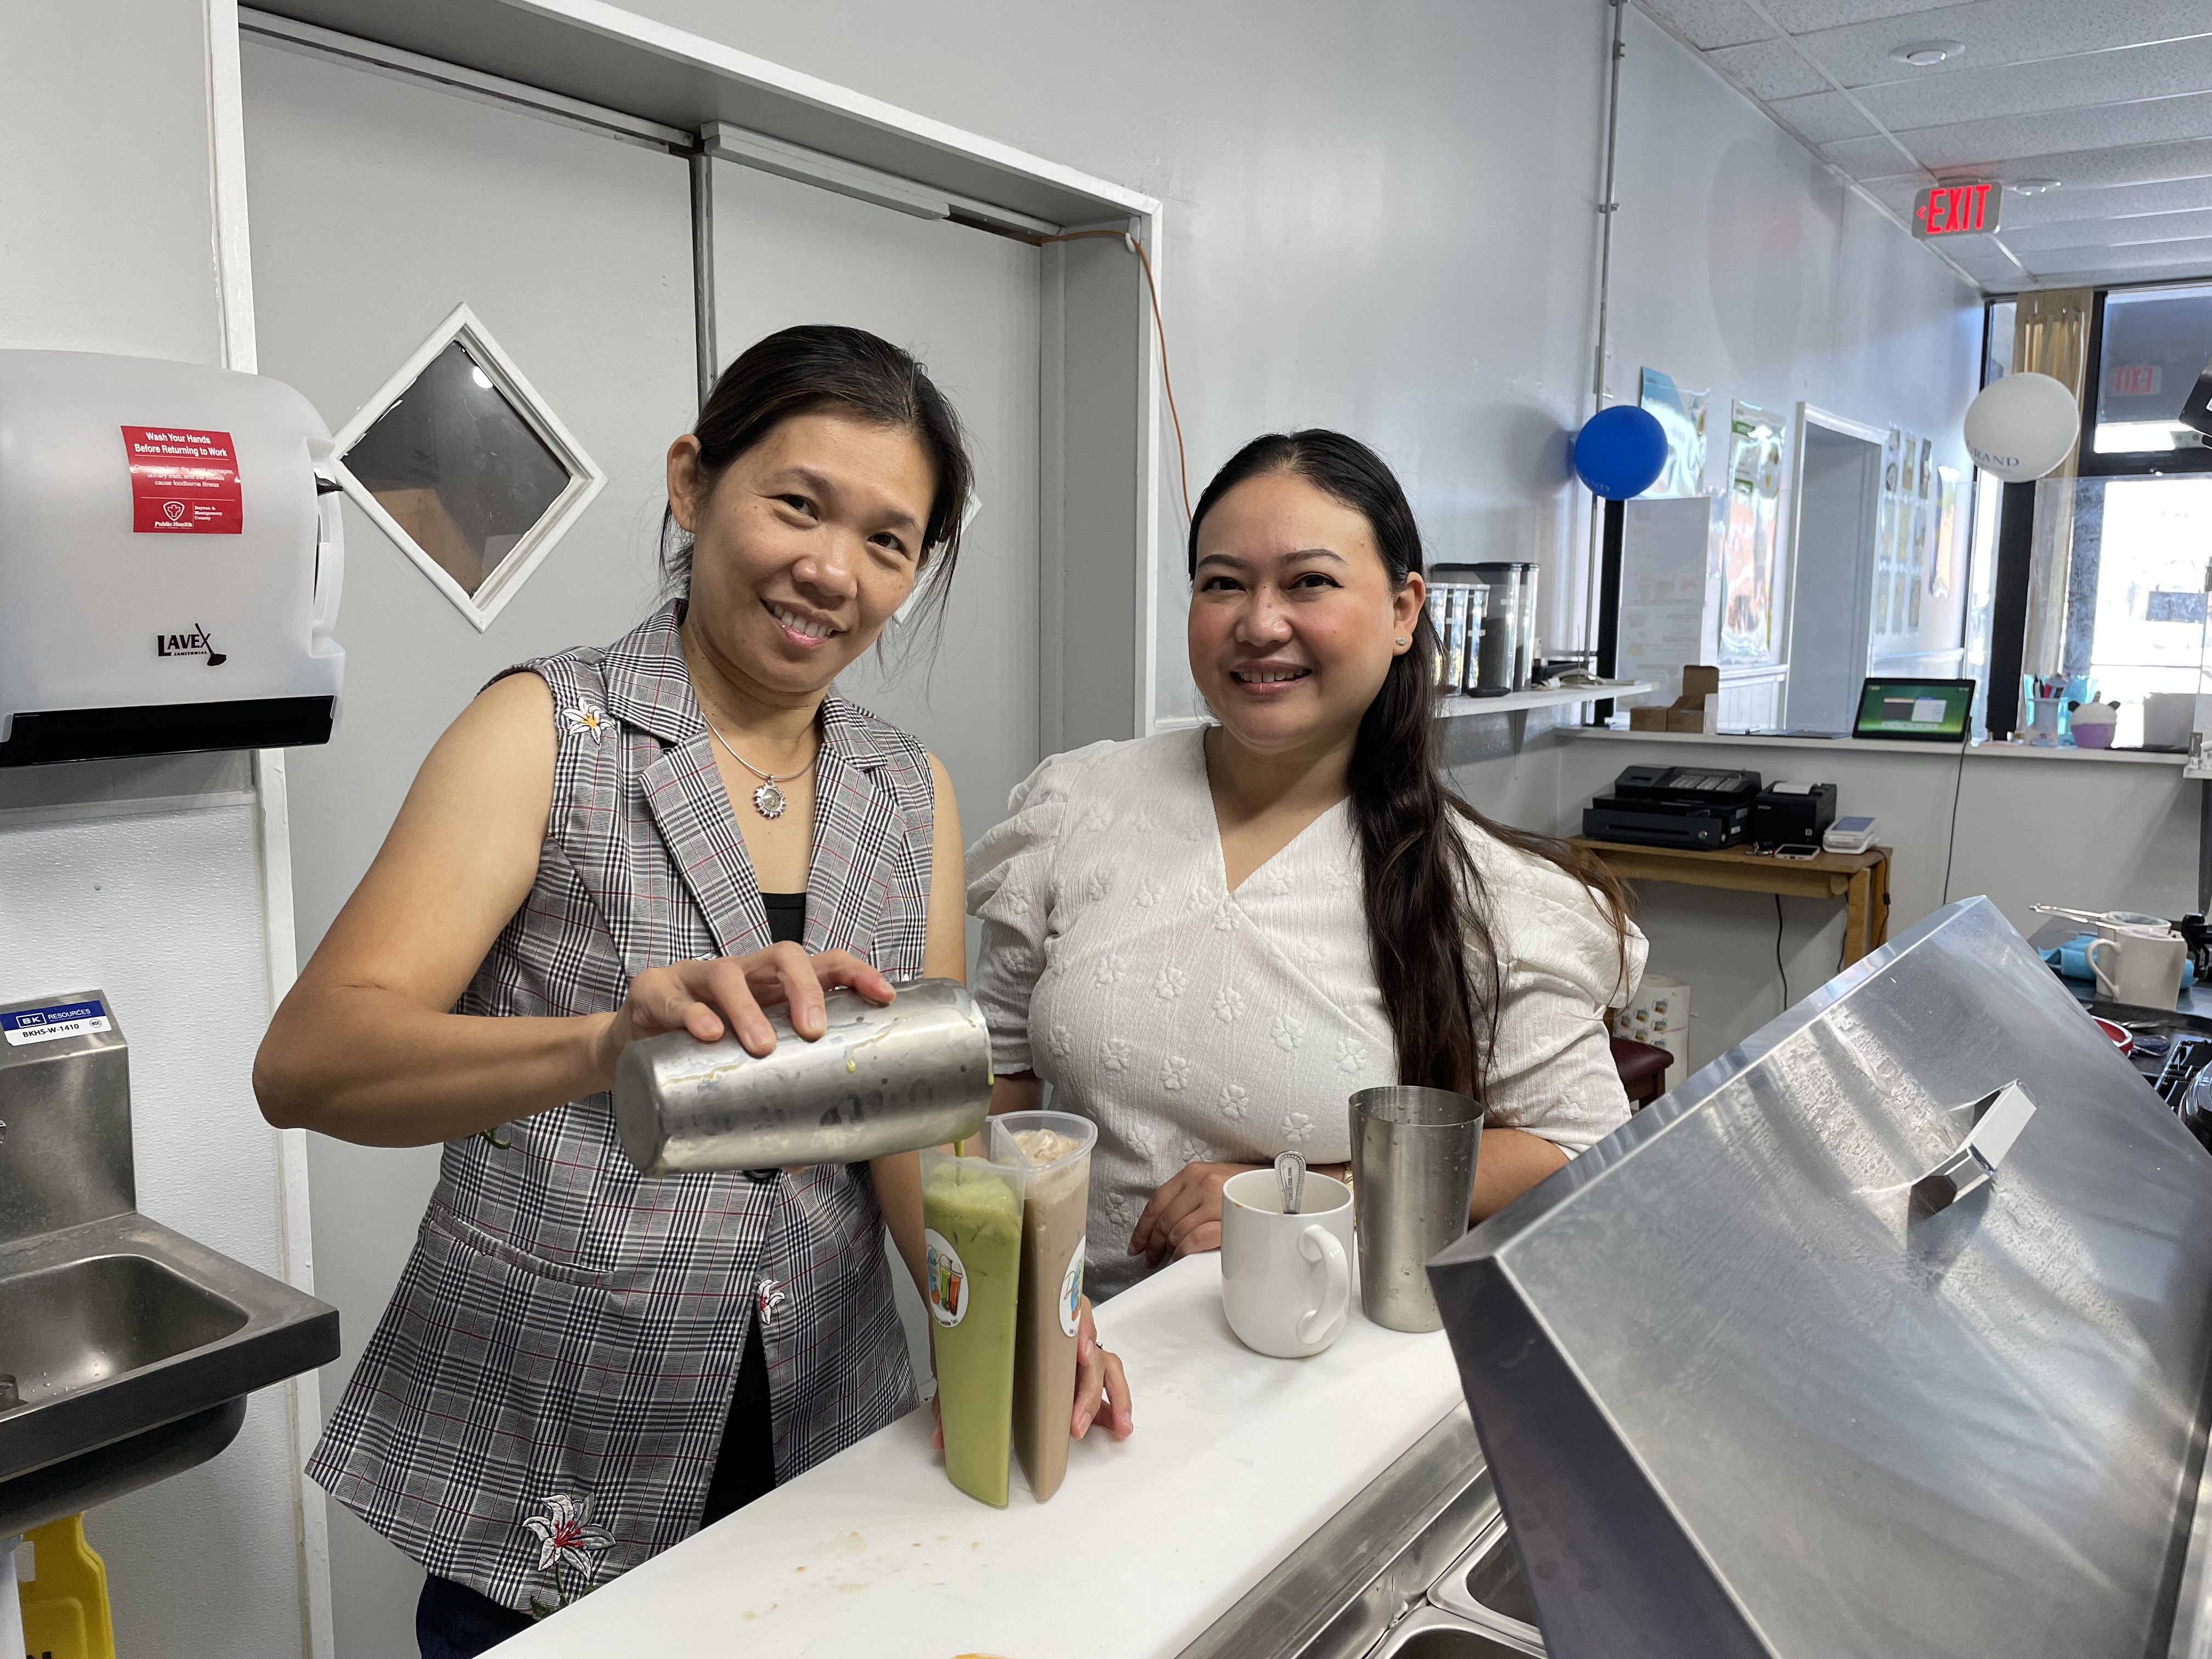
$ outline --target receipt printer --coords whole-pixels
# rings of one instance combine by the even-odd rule
[[[1749,838],[1754,846],[1764,848],[1796,845],[1820,846],[1824,831],[1837,819],[1838,786],[1830,782],[1775,781],[1762,791],[1752,805]]]
[[[0,350],[0,766],[328,742],[337,715],[344,654],[333,637],[343,556],[328,428],[304,396],[276,380],[189,363],[78,352]]]
[[[1759,774],[1750,770],[1640,765],[1626,768],[1617,776],[1612,794],[1596,796],[1583,814],[1583,835],[1594,840],[1717,851],[1746,839],[1751,812],[1760,791]]]

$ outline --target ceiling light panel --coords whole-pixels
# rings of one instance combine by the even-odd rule
[[[1643,8],[1700,52],[1775,38],[1775,31],[1741,0],[1643,0]]]

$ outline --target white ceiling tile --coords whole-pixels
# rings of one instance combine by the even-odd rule
[[[2191,238],[2212,240],[2212,209],[2117,218],[2080,219],[2036,224],[2020,224],[2012,216],[2013,202],[2004,204],[2002,237],[2015,252],[2096,246],[2118,247]]]
[[[2009,256],[1993,239],[1972,238],[1945,244],[1942,252],[1976,281],[1986,288],[2003,290],[2018,285],[2029,275],[2021,263]]]
[[[1644,9],[1671,31],[1701,51],[1773,39],[1776,33],[1741,0],[1640,0]]]
[[[1826,89],[1829,84],[1790,43],[1782,40],[1768,40],[1713,50],[1705,54],[1707,61],[1726,79],[1753,98],[1766,102]]]
[[[1820,155],[1854,178],[1863,181],[1906,175],[1916,179],[1916,188],[1929,183],[1926,167],[1909,146],[1902,149],[1889,138],[1878,136],[1836,142],[1821,147]]]
[[[2132,103],[2007,117],[1894,131],[1894,136],[1928,168],[1939,171],[1983,170],[1996,163],[2033,155],[2212,138],[2212,92]],[[1850,139],[1826,147],[1826,155],[1855,173],[1860,165],[1880,166],[1884,172],[1896,171],[1877,150],[1880,139]]]
[[[1998,65],[2081,54],[2212,33],[2212,0],[1976,0],[1929,15],[1802,34],[1801,44],[1844,85],[1853,88],[1899,82],[1926,83]],[[1960,40],[1966,52],[1940,65],[1919,70],[1899,64],[1888,55],[1898,46],[1930,37]]]
[[[1855,94],[1875,119],[1895,131],[2002,117],[2177,96],[2212,88],[2212,34],[2183,40],[1984,69],[1858,89]]]
[[[1915,173],[1875,179],[1862,184],[1865,190],[1900,220],[1909,220],[1919,191],[1926,187],[1929,181],[1925,173]]]
[[[2212,210],[2212,176],[2097,188],[2069,184],[2060,189],[2033,197],[2008,195],[2002,206],[2003,221],[2008,228]],[[1883,191],[1895,187],[1885,182]]]
[[[2089,285],[2114,278],[2138,280],[2153,276],[2193,276],[2212,272],[2212,238],[2119,248],[2087,247],[2069,250],[2050,250],[2023,256],[2024,263],[2038,281],[2046,285]]]
[[[2212,140],[2198,139],[2174,143],[2040,155],[1996,163],[1976,174],[2002,181],[2034,178],[2057,178],[2063,181],[2062,189],[2085,190],[2201,179],[2212,174]]]
[[[1842,93],[1829,91],[1775,100],[1767,106],[1773,117],[1812,147],[1821,148],[1848,138],[1869,135],[1878,131]]]
[[[1782,27],[1793,33],[1802,33],[1878,20],[1884,20],[1953,8],[1953,0],[1765,0],[1767,10]]]

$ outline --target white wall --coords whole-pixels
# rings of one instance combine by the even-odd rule
[[[108,990],[131,1046],[138,1198],[143,1211],[264,1273],[281,1271],[275,1139],[254,1108],[249,1066],[269,1010],[256,820],[245,757],[41,768],[0,775],[0,1000],[96,985]],[[221,349],[209,160],[206,27],[201,5],[173,0],[0,1],[0,347],[88,349],[213,363]],[[283,1390],[256,1395],[237,1441],[208,1465],[93,1511],[87,1531],[106,1560],[119,1650],[141,1659],[181,1654],[282,1655],[302,1650],[301,1580]],[[150,797],[171,802],[156,811],[118,805]]]
[[[1611,400],[1635,404],[1644,368],[1663,370],[1684,387],[1709,391],[1707,487],[1724,486],[1731,401],[1741,399],[1788,420],[1799,401],[1878,428],[1899,427],[1935,441],[1935,459],[1972,484],[1960,423],[1978,385],[1982,316],[1978,291],[1869,204],[1657,26],[1632,8],[1627,12],[1607,376]],[[1955,647],[1965,583],[1957,581],[1948,601],[1923,607],[1923,636]],[[1807,617],[1800,626],[1822,627],[1831,619]],[[1791,522],[1786,482],[1782,523]]]
[[[1567,481],[1567,434],[1581,421],[1589,375],[1606,7],[1596,0],[1471,5],[1446,0],[1351,7],[1327,0],[1224,0],[1042,7],[1016,0],[957,0],[921,8],[866,0],[633,0],[634,9],[1163,198],[1165,240],[1160,270],[1172,368],[1189,451],[1192,499],[1234,448],[1264,430],[1326,423],[1367,438],[1399,469],[1437,557],[1552,557],[1582,547]],[[1162,513],[1161,714],[1194,712],[1182,635],[1183,553],[1180,511]],[[1170,433],[1161,493],[1175,495]]]

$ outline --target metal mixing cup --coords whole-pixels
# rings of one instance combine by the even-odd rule
[[[1420,1086],[1391,1085],[1365,1089],[1349,1097],[1350,1136],[1363,1310],[1370,1320],[1395,1330],[1425,1332],[1442,1328],[1442,1320],[1424,1266],[1466,1233],[1484,1110],[1477,1100],[1449,1091]]]
[[[633,1042],[619,1058],[614,1097],[618,1139],[633,1164],[647,1175],[848,1163],[957,1141],[979,1133],[987,1119],[992,1085],[990,1045],[985,1022],[963,986],[951,980],[920,979],[898,985],[894,1002],[882,1006],[841,988],[825,994],[826,1032],[811,1042],[793,1033],[784,1007],[766,1011],[777,1040],[771,1054],[757,1059],[731,1037],[704,1044],[681,1030]]]

